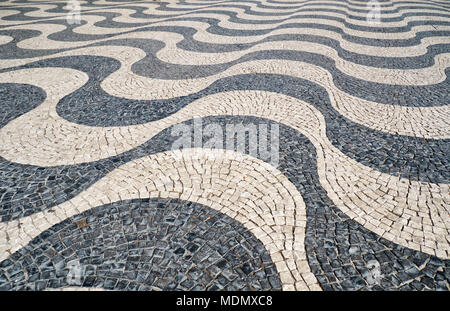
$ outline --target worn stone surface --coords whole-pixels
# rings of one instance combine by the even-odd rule
[[[442,1],[380,1],[380,24],[368,23],[369,6],[355,1],[202,1],[80,1],[80,25],[67,22],[69,10],[65,3],[43,3],[1,0],[0,6],[0,289],[25,289],[202,290],[235,289],[270,290],[449,290],[450,226],[450,85],[450,5]],[[219,137],[219,146],[209,144],[210,134],[195,139],[196,121],[204,134],[214,127],[225,135],[228,125],[240,125],[246,142],[227,146],[227,137]],[[276,162],[261,148],[265,137],[277,132]],[[176,129],[187,128],[193,143],[178,150]],[[82,269],[82,282],[72,279]]]
[[[67,219],[40,234],[25,247],[1,263],[0,290],[40,290],[70,286],[96,287],[114,290],[281,290],[281,283],[274,265],[269,255],[260,241],[236,221],[221,213],[191,202],[166,199],[120,201],[109,205],[97,207]]]

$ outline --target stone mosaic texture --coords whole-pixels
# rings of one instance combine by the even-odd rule
[[[450,1],[380,0],[380,22],[368,23],[372,8],[369,1],[186,0],[144,1],[113,0],[79,1],[79,24],[67,19],[74,9],[69,2],[11,0],[0,2],[0,290],[445,290],[450,290]],[[229,146],[226,135],[219,137],[220,145],[209,146],[211,135],[205,134],[196,140],[196,130],[206,133],[214,128],[225,134],[229,124],[256,131],[243,131],[246,141],[241,146],[233,136]],[[278,154],[276,162],[260,149],[252,153],[251,135],[258,141],[276,135],[277,143],[268,148]],[[193,139],[190,146],[177,146],[180,127]]]

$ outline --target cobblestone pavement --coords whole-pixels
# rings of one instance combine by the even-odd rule
[[[323,0],[226,0],[132,1],[120,0],[56,1],[0,0],[0,290],[450,290],[450,2],[442,0],[343,1]]]

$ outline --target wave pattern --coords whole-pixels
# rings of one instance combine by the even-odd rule
[[[13,0],[0,3],[0,290],[102,289],[120,290],[450,290],[450,264],[450,5],[444,1],[380,1],[380,22],[368,23],[370,8],[362,1],[278,1],[274,0],[184,1],[80,1],[79,23],[68,23],[71,8],[65,3]],[[267,137],[275,140],[268,150],[261,149]],[[230,126],[241,128],[229,138],[226,134]],[[189,145],[178,143],[188,136]]]

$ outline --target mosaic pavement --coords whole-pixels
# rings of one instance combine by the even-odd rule
[[[338,1],[326,0],[158,1],[92,0],[69,3],[65,1],[0,0],[0,290],[108,289],[115,290],[450,290],[450,2],[442,0],[425,1],[399,0],[378,2],[381,12],[379,23],[369,23],[366,16],[373,13],[373,4],[357,0]],[[220,136],[211,144],[211,133],[225,133],[230,125],[239,126],[231,137]],[[181,128],[193,144],[177,148]],[[260,148],[267,137],[272,138],[269,150]],[[238,145],[240,133],[247,143]],[[258,149],[250,141],[256,137]]]

